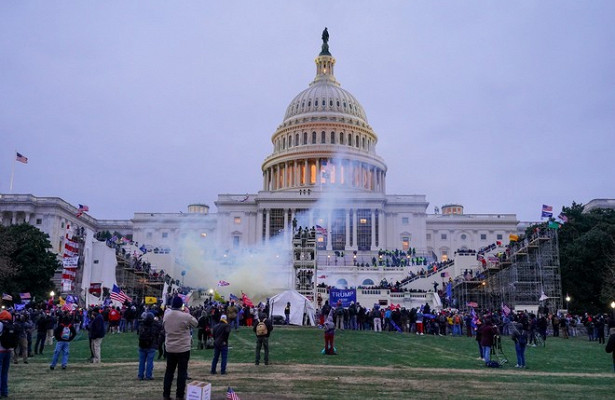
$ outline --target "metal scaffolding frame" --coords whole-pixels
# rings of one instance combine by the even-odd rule
[[[557,312],[563,307],[557,229],[537,228],[530,236],[512,244],[505,254],[501,255],[497,262],[489,262],[483,272],[476,280],[458,282],[454,290],[454,296],[461,308],[468,308],[468,303],[484,310],[499,310],[503,303],[510,307],[536,305],[541,313]]]
[[[300,229],[293,234],[293,242],[292,240],[293,252],[294,282],[294,288],[301,294],[313,301],[316,297],[317,266],[316,253],[316,233],[314,229]]]

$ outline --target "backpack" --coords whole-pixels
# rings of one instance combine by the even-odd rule
[[[497,368],[501,367],[501,364],[497,361],[492,360],[487,363],[486,364],[487,367],[493,368]]]
[[[268,333],[268,329],[266,325],[265,320],[263,320],[258,323],[256,327],[256,335],[259,336],[266,336]]]
[[[9,349],[16,348],[18,344],[19,340],[19,335],[17,327],[10,321],[5,321],[7,322],[2,322],[3,326],[3,330],[0,336],[0,343],[5,349]]]
[[[70,339],[71,333],[70,326],[72,325],[68,324],[70,325],[64,325],[60,336],[62,340],[67,341]]]
[[[155,341],[155,338],[153,326],[143,326],[139,334],[139,347],[144,349],[151,348]]]

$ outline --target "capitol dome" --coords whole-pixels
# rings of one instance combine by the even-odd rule
[[[322,50],[315,60],[316,68],[316,76],[307,88],[294,97],[288,106],[283,121],[272,136],[273,152],[265,160],[262,166],[264,191],[299,191],[304,194],[304,188],[321,190],[332,187],[337,187],[342,190],[384,193],[387,167],[382,158],[377,155],[376,148],[378,137],[369,125],[363,107],[351,93],[341,87],[334,75],[335,58],[329,53],[328,40],[328,31],[324,29]]]

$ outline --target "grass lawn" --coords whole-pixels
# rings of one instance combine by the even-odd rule
[[[515,369],[516,359],[512,339],[503,337],[503,350],[510,362],[500,369],[485,368],[479,359],[476,342],[473,338],[421,336],[387,332],[337,331],[335,340],[338,356],[325,356],[320,353],[324,343],[322,331],[316,328],[276,327],[270,339],[271,365],[254,366],[255,337],[251,329],[243,328],[231,334],[227,376],[209,375],[213,350],[192,350],[189,371],[192,379],[212,383],[213,399],[224,399],[227,387],[231,386],[242,400],[259,399],[480,399],[548,399],[612,398],[615,388],[612,357],[604,351],[604,346],[583,338],[562,339],[549,337],[545,348],[528,348],[526,352],[527,370]],[[155,361],[154,381],[140,381],[136,380],[138,363],[136,334],[106,335],[102,344],[102,365],[89,364],[88,336],[80,336],[72,343],[68,370],[48,368],[53,349],[48,346],[44,355],[31,358],[29,364],[11,365],[9,373],[10,399],[161,399],[165,361]]]

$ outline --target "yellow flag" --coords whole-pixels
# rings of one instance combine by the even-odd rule
[[[65,302],[66,302],[65,299],[62,298],[62,296],[59,296],[59,304],[61,307],[64,306]]]
[[[156,297],[146,296],[145,299],[145,304],[149,305],[153,304],[157,304],[158,300]]]
[[[214,291],[214,300],[220,302],[224,301],[224,299],[215,289]]]
[[[510,234],[509,236],[509,240],[512,241],[518,241],[519,238],[518,235],[514,234]]]

